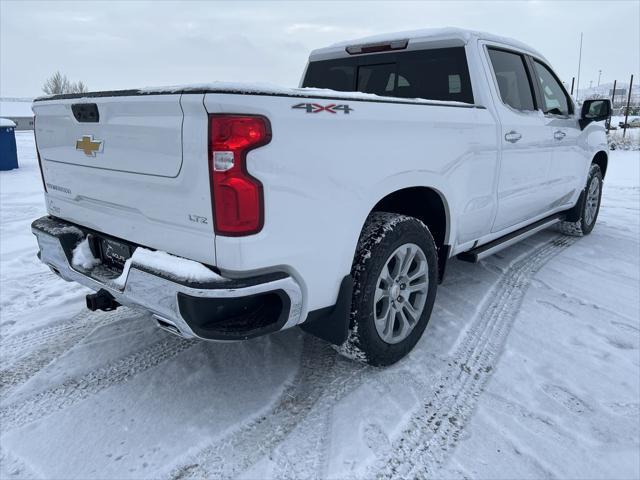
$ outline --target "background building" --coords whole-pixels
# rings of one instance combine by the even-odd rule
[[[32,99],[26,98],[8,98],[0,98],[0,117],[12,120],[16,125],[16,130],[34,130],[34,115],[31,109]]]

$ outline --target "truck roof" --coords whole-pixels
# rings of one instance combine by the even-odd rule
[[[310,88],[287,88],[264,83],[222,82],[209,82],[211,83],[179,85],[125,90],[52,95],[37,97],[34,102],[55,100],[123,96],[180,93],[215,93],[244,94],[335,99],[345,99],[365,101],[380,101],[398,103],[420,103],[445,106],[455,106],[478,107],[478,106],[456,102],[419,99],[402,99],[395,97],[385,97],[357,92],[339,92],[331,90]],[[443,47],[462,46],[477,38],[503,44],[532,54],[544,60],[544,56],[529,46],[516,40],[483,32],[450,27],[397,32],[382,34],[337,43],[330,46],[312,51],[309,58],[310,61],[349,57],[345,49],[347,46],[390,42],[396,40],[408,40],[407,50],[423,49],[428,44],[432,49],[434,44]]]
[[[444,27],[385,33],[339,42],[324,48],[313,50],[310,55],[310,61],[347,56],[345,48],[349,46],[384,43],[401,40],[408,40],[408,48],[421,46],[426,43],[440,43],[444,46],[462,46],[474,40],[486,40],[512,46],[520,50],[524,50],[544,59],[540,53],[528,45],[514,39],[500,36],[485,32],[453,27]]]

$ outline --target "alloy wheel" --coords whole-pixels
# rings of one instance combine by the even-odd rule
[[[396,344],[406,339],[421,318],[426,302],[429,284],[428,273],[428,265],[425,253],[417,244],[409,243],[397,248],[389,257],[385,263],[377,279],[373,308],[376,330],[383,341],[390,344]]]

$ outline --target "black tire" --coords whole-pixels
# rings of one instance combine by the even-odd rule
[[[337,349],[342,355],[376,366],[384,366],[393,364],[409,353],[423,334],[430,317],[435,299],[438,280],[437,275],[437,252],[434,240],[428,228],[418,219],[407,216],[383,212],[375,212],[370,215],[364,227],[360,237],[352,268],[354,284],[350,317],[350,326],[348,340]],[[393,253],[404,245],[415,245],[425,254],[421,261],[424,265],[425,258],[428,271],[422,276],[428,278],[428,285],[425,286],[426,298],[421,314],[406,337],[397,343],[388,343],[383,340],[376,327],[374,316],[374,297],[382,270],[387,264]],[[395,325],[395,313],[390,324]]]
[[[589,173],[585,189],[585,197],[581,205],[579,214],[580,214],[579,220],[573,222],[563,221],[558,224],[558,229],[562,234],[579,237],[590,234],[596,223],[599,211],[602,193],[603,179],[600,167],[596,164],[592,164]],[[597,182],[597,197],[595,205],[595,213],[592,218],[588,218],[587,210],[589,207],[589,192],[593,182]]]

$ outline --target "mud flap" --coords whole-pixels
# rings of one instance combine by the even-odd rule
[[[302,330],[335,345],[342,345],[346,340],[348,335],[353,287],[353,280],[350,274],[342,279],[337,300],[335,305],[310,312],[305,322],[299,326]]]
[[[451,248],[451,246],[445,244],[437,249],[438,259],[438,282],[440,285],[444,281],[446,266]]]
[[[576,222],[580,220],[582,216],[582,213],[584,208],[584,204],[586,196],[586,189],[583,189],[580,194],[579,198],[575,206],[571,209],[566,212],[564,221],[571,222]]]

